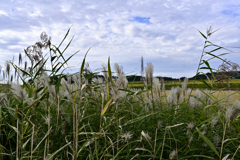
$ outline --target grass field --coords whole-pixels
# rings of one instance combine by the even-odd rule
[[[222,84],[216,83],[214,84],[213,89],[217,89],[232,90],[238,90],[240,87],[240,79],[232,79],[228,82],[230,83],[230,87],[229,88],[225,82],[222,86]],[[194,85],[193,85],[194,80],[189,80],[188,83],[188,87],[192,88],[192,84],[194,89],[199,88],[205,89],[203,88],[209,88],[202,82],[197,80]],[[164,81],[166,89],[169,90],[171,89],[171,87],[181,86],[183,84],[177,80],[173,81]],[[129,85],[134,88],[139,88],[143,89],[145,85],[143,81],[137,81],[133,82],[129,82]],[[210,84],[209,82],[208,84]]]

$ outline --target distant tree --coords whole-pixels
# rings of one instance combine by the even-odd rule
[[[234,74],[234,72],[235,72],[239,71],[240,67],[238,64],[230,61],[226,61],[226,59],[218,68],[216,78],[217,79],[219,83],[223,85],[225,81],[228,86],[229,88],[230,86],[229,80],[232,79],[232,78]]]

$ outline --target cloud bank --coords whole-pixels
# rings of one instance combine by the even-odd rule
[[[58,45],[66,34],[67,30],[71,27],[70,33],[66,41],[63,46],[67,44],[74,35],[75,37],[65,55],[69,56],[79,50],[81,50],[70,62],[72,69],[67,72],[75,72],[79,70],[81,62],[87,50],[91,47],[87,57],[87,61],[90,65],[92,71],[99,69],[103,63],[107,63],[109,55],[111,59],[111,64],[117,63],[122,66],[126,74],[140,74],[141,66],[141,56],[144,56],[144,66],[148,62],[152,62],[154,66],[154,76],[165,76],[177,78],[184,76],[191,77],[195,74],[204,43],[204,38],[199,34],[198,30],[204,33],[209,26],[213,26],[213,30],[220,28],[220,30],[213,34],[209,40],[218,45],[226,47],[234,51],[238,50],[230,47],[239,47],[240,35],[239,29],[240,25],[240,2],[236,0],[230,0],[226,1],[222,0],[217,1],[211,0],[206,1],[192,0],[182,0],[178,1],[168,0],[163,1],[155,0],[128,0],[124,1],[120,0],[101,0],[103,1],[93,0],[83,1],[75,0],[70,1],[64,0],[53,1],[45,0],[12,0],[10,1],[1,1],[0,14],[0,64],[4,67],[4,61],[10,59],[20,53],[24,53],[23,49],[40,41],[40,35],[43,30],[52,38],[52,43]],[[221,58],[226,58],[236,63],[240,57],[238,53],[234,53]],[[216,68],[222,63],[217,60],[213,60],[209,63]]]

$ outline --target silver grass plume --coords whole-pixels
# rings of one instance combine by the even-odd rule
[[[160,82],[158,78],[153,78],[153,92],[154,102],[156,99],[160,99],[161,97],[161,86]]]
[[[149,89],[149,85],[152,85],[153,75],[153,67],[152,63],[148,62],[150,63],[147,63],[147,67],[145,69],[145,81],[144,81],[147,91]],[[149,94],[150,93],[146,92],[147,96],[147,98],[149,98]]]
[[[185,97],[187,90],[188,80],[189,79],[185,77],[184,80],[184,82],[182,84],[182,89],[184,97]]]
[[[48,87],[51,98],[55,98],[54,99],[57,97],[55,87],[55,85],[50,85],[49,83]]]
[[[43,86],[46,87],[49,85],[50,81],[50,80],[49,76],[45,73],[44,74],[43,73],[39,79]]]
[[[192,97],[191,96],[188,102],[188,104],[190,107],[192,109],[198,105],[198,100],[196,98]]]
[[[211,93],[211,91],[207,89],[204,90],[204,92],[207,93],[205,94],[202,92],[202,99],[204,102],[206,102],[207,105],[210,105],[212,103],[212,99],[208,96]],[[207,94],[207,95],[206,95]]]
[[[175,99],[176,101],[176,95],[174,87],[172,87],[171,90],[167,95],[167,101],[168,107],[169,107],[176,104]]]
[[[190,136],[191,131],[194,127],[194,124],[195,123],[191,122],[187,124],[187,130],[186,134],[189,138]]]
[[[200,99],[204,99],[203,98],[205,95],[198,89],[196,89],[195,96]],[[203,103],[197,99],[196,99],[198,104],[197,104],[200,108],[203,104]]]
[[[67,83],[69,82],[67,81],[63,78],[62,77],[60,84],[61,82],[62,87],[69,93],[67,94],[71,94],[72,90],[71,89],[71,84]]]
[[[174,150],[170,153],[169,158],[170,159],[174,159],[177,154],[176,150]]]
[[[12,90],[13,88],[12,92],[15,96],[16,97],[17,97],[24,101],[25,100],[28,98],[28,95],[26,91],[25,92],[25,88],[24,90],[19,84],[16,84],[12,83],[11,86]]]
[[[141,133],[141,138],[140,138],[142,141],[142,136],[148,141],[150,141],[152,139],[149,135],[149,134],[144,132],[143,130]]]
[[[117,64],[119,63],[115,63],[114,66],[114,70],[116,71],[117,75],[118,76],[122,75],[122,71],[119,65]]]
[[[219,135],[217,133],[213,138],[213,143],[215,147],[218,147],[221,141],[221,139]]]
[[[132,137],[133,133],[132,135],[131,132],[127,132],[120,135],[120,136],[123,140],[124,142],[128,142]]]
[[[229,90],[227,94],[226,100],[226,104],[227,106],[230,102],[232,97],[231,93],[232,94],[230,90]]]
[[[178,86],[174,88],[174,91],[176,95],[177,100],[177,104],[181,103],[180,102],[180,97],[182,92],[182,88],[181,88]]]
[[[145,82],[147,85],[152,84],[153,76],[153,67],[154,67],[152,63],[148,62],[150,63],[147,63],[147,67],[145,69],[145,78],[146,76],[145,81]]]
[[[116,63],[114,65],[114,70],[116,71],[117,75],[117,79],[115,85],[116,83],[115,87],[120,88],[125,88],[125,90],[128,86],[128,81],[125,74],[123,72],[119,65]]]
[[[227,123],[229,119],[230,119],[234,112],[234,107],[232,106],[230,107],[228,107],[226,111],[225,116],[226,123]]]
[[[238,100],[236,100],[233,105],[234,111],[232,115],[233,120],[234,119],[239,115],[240,111],[240,101]]]

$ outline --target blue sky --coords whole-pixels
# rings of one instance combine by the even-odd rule
[[[75,72],[79,70],[81,62],[88,48],[92,47],[88,55],[86,60],[89,64],[92,71],[99,71],[101,64],[106,64],[110,55],[112,67],[116,62],[121,66],[126,74],[140,74],[141,64],[141,56],[143,56],[145,67],[148,61],[154,64],[154,76],[165,76],[177,78],[184,76],[191,77],[195,74],[204,43],[204,38],[199,34],[198,30],[204,33],[210,25],[214,29],[222,28],[212,35],[209,40],[214,43],[237,52],[240,50],[232,47],[240,47],[240,1],[234,0],[209,0],[205,1],[193,0],[96,0],[58,0],[54,1],[44,0],[1,0],[0,5],[0,63],[3,68],[6,60],[12,59],[14,55],[16,60],[19,53],[24,54],[24,49],[40,40],[40,35],[43,30],[52,38],[52,43],[58,45],[61,41],[70,27],[71,29],[69,36],[63,46],[74,36],[72,44],[64,55],[67,57],[79,50],[81,51],[69,62],[71,68],[67,72]],[[239,53],[233,53],[222,57],[239,64],[240,57]],[[211,60],[210,65],[217,69],[222,62],[218,60]],[[215,54],[223,53],[225,51],[220,51]]]

